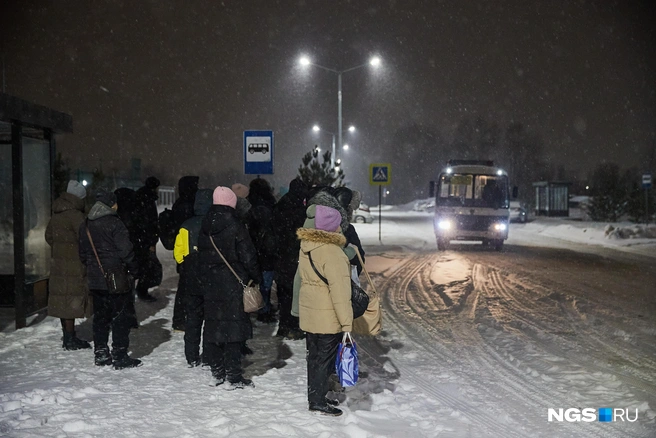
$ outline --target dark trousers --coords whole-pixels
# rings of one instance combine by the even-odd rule
[[[286,276],[280,275],[277,280],[277,292],[279,308],[279,328],[290,329],[299,329],[299,319],[291,314],[293,295],[293,286],[294,276]]]
[[[116,294],[110,294],[104,290],[91,290],[93,298],[93,337],[95,350],[103,349],[107,349],[110,329],[112,332],[112,348],[114,351],[127,350],[129,346],[129,334],[131,321],[128,312],[130,302],[133,298],[132,293]]]
[[[185,345],[185,357],[188,362],[196,362],[200,357],[200,350],[201,334],[204,316],[204,295],[186,295],[185,302],[186,319],[184,339]],[[204,346],[204,355],[206,355]]]
[[[186,281],[187,283],[184,262],[178,266],[179,280],[175,298],[172,321],[172,326],[174,329],[181,328],[185,328],[186,320],[186,311],[185,307],[186,293]]]
[[[306,352],[307,368],[308,390],[308,403],[325,404],[326,395],[329,389],[329,376],[335,373],[335,362],[338,345],[342,337],[342,333],[334,334],[320,334],[306,333]]]
[[[204,344],[204,356],[208,361],[214,375],[219,377],[225,375],[228,381],[232,383],[241,380],[242,376],[241,359],[241,349],[243,342],[218,343],[212,342],[208,342]]]

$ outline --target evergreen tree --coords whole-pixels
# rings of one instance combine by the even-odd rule
[[[588,214],[593,221],[610,221],[615,222],[625,213],[627,193],[622,183],[620,176],[619,166],[612,163],[603,163],[595,169],[591,178],[591,199],[587,209]]]
[[[319,162],[319,149],[316,145],[313,150],[305,154],[302,160],[302,164],[298,170],[298,175],[309,187],[316,186],[342,186],[345,175],[342,169],[337,170],[331,166],[331,151],[326,151],[322,156],[323,162]]]

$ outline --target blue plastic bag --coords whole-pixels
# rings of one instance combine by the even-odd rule
[[[358,374],[359,370],[358,363],[358,355],[356,345],[349,332],[345,332],[342,341],[338,346],[336,361],[336,373],[339,379],[341,386],[346,387],[355,385],[358,379]]]

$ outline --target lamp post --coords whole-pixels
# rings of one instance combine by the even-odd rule
[[[324,130],[317,125],[314,125],[312,129],[313,131],[318,132],[322,131],[322,130],[332,135],[332,150],[331,163],[331,167],[335,167],[336,156],[335,133],[332,132],[327,130]],[[352,124],[348,129],[343,132],[349,131],[347,132],[354,132],[356,129]],[[348,145],[346,145],[342,146],[346,149],[348,149]],[[340,142],[341,140],[341,134],[340,136]]]
[[[381,61],[379,57],[375,56],[370,59],[368,63],[363,64],[342,70],[338,70],[330,68],[314,63],[306,56],[302,56],[298,62],[303,66],[314,66],[335,74],[337,74],[338,80],[338,128],[337,132],[338,138],[338,145],[340,149],[342,145],[342,74],[370,65],[373,67],[377,67],[380,65]],[[333,146],[333,155],[336,149]],[[333,166],[334,164],[334,156],[333,158]]]
[[[123,140],[123,133],[122,112],[122,101],[120,97],[121,96],[118,96],[119,108],[119,158],[122,154]],[[106,87],[102,86],[100,86],[101,91],[106,92],[104,93],[112,94]]]

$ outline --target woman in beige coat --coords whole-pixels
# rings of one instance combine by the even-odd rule
[[[86,190],[78,181],[70,180],[66,191],[53,204],[53,215],[46,228],[45,239],[52,248],[51,271],[49,282],[48,315],[60,318],[63,332],[63,348],[67,350],[74,350],[90,348],[89,342],[76,338],[74,322],[76,318],[91,317],[92,308],[83,265],[80,261],[78,253],[78,236],[80,225],[84,220],[84,199],[86,195]]]
[[[334,372],[336,353],[343,332],[351,332],[353,317],[351,299],[350,267],[348,259],[342,249],[346,241],[340,230],[341,214],[333,208],[316,205],[315,228],[300,228],[296,233],[301,242],[298,271],[301,283],[299,301],[299,311],[300,327],[306,334],[308,389],[309,410],[329,415],[340,416],[342,411],[332,406],[338,402],[326,398],[329,386],[329,376]]]

